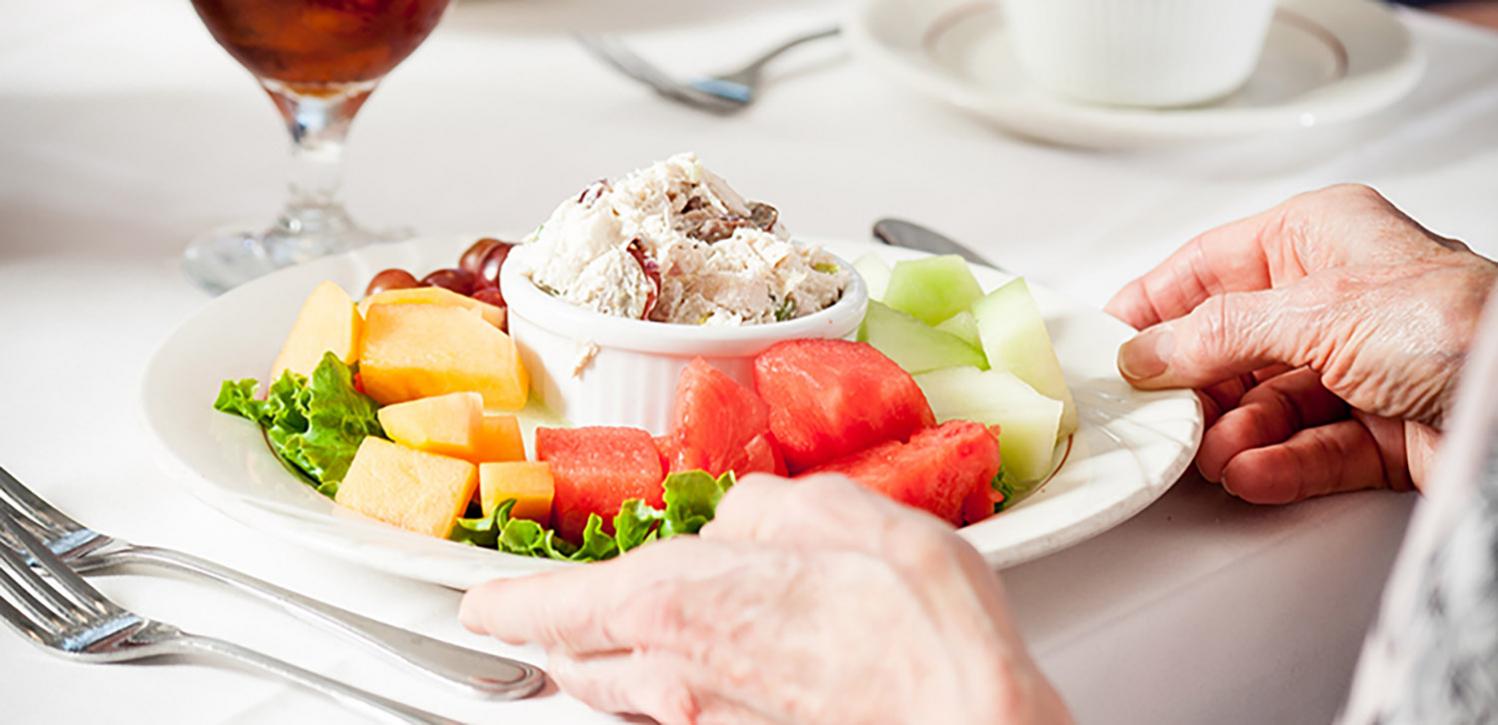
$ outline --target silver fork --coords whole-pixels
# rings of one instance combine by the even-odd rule
[[[790,49],[809,42],[838,35],[841,28],[831,27],[795,36],[761,53],[741,68],[720,74],[683,81],[677,80],[637,54],[616,37],[596,34],[577,34],[577,39],[597,58],[625,75],[646,85],[663,97],[704,110],[722,114],[738,111],[753,103],[761,85],[763,68],[771,61]]]
[[[9,515],[0,515],[0,587],[10,594],[10,603],[0,597],[0,617],[27,639],[49,651],[76,660],[97,663],[117,663],[170,655],[208,655],[245,664],[408,723],[455,723],[447,718],[376,695],[227,641],[186,633],[175,627],[136,615],[103,596]]]
[[[133,564],[157,566],[224,583],[265,600],[301,617],[330,624],[337,630],[375,646],[428,673],[497,698],[512,699],[528,696],[544,685],[544,672],[533,665],[464,648],[396,627],[338,608],[183,552],[163,548],[134,545],[87,528],[49,504],[0,467],[0,516],[7,514],[34,529],[50,551],[81,574]]]

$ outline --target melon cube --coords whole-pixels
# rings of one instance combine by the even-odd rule
[[[1063,411],[1063,403],[1042,395],[1011,373],[996,370],[982,371],[972,367],[944,369],[916,375],[915,379],[939,420],[968,420],[999,427],[999,441],[1005,473],[1016,481],[1031,482],[1039,480],[1050,474]]]
[[[981,350],[981,340],[976,318],[970,310],[963,310],[937,325],[935,329],[954,335],[970,345]]]
[[[360,371],[367,395],[383,405],[454,392],[478,392],[486,407],[514,411],[526,405],[530,379],[512,339],[469,308],[428,304],[375,304],[368,309],[360,355]]]
[[[273,363],[270,376],[272,381],[280,378],[283,372],[288,370],[304,376],[310,376],[326,352],[331,352],[348,365],[356,361],[363,322],[350,296],[334,282],[324,281],[316,287],[304,302],[288,336]]]
[[[991,368],[1011,372],[1042,395],[1062,402],[1064,410],[1060,427],[1060,436],[1068,435],[1076,430],[1078,422],[1075,404],[1039,309],[1024,280],[1017,278],[995,290],[973,306],[973,312],[978,324],[983,348]]]
[[[504,329],[507,310],[440,287],[418,287],[414,288],[385,290],[365,298],[359,302],[358,308],[361,315],[367,315],[369,309],[376,304],[428,304],[461,307],[478,312],[484,319],[500,329]]]
[[[932,327],[904,313],[877,302],[870,301],[865,318],[858,332],[858,340],[870,344],[912,374],[943,368],[963,366],[987,367],[986,360],[979,349],[955,336]]]
[[[522,461],[526,458],[524,443],[518,419],[515,415],[490,413],[482,416],[475,439],[475,445],[472,453],[464,457],[477,464],[493,462]]]
[[[361,444],[334,498],[337,503],[372,518],[412,531],[446,539],[472,498],[478,482],[477,467],[470,462],[413,449],[370,435]]]
[[[544,462],[510,461],[479,464],[480,498],[481,506],[484,516],[490,516],[497,507],[504,502],[513,498],[516,502],[510,513],[510,517],[529,519],[548,527],[550,520],[555,487],[550,465]]]
[[[475,453],[483,418],[483,401],[481,395],[470,391],[429,397],[382,407],[376,415],[388,438],[402,445],[424,451],[468,459]]]
[[[892,270],[883,300],[890,307],[907,313],[929,325],[936,325],[965,309],[983,297],[982,289],[965,260],[955,254],[898,262]]]

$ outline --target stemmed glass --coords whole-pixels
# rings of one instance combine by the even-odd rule
[[[355,223],[336,197],[342,149],[352,120],[383,77],[421,44],[439,20],[449,0],[193,0],[193,5],[216,41],[257,78],[284,119],[292,139],[290,198],[280,215],[268,229],[220,229],[191,241],[184,255],[184,269],[197,283],[219,292],[280,267],[401,235],[373,232]]]

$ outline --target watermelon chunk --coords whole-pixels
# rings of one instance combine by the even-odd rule
[[[925,510],[957,526],[966,518],[985,517],[992,513],[992,482],[1001,467],[998,440],[986,426],[966,421],[952,421],[935,428],[925,429],[913,435],[908,442],[890,441],[810,470],[807,475],[819,473],[841,473],[871,489],[899,502]],[[986,512],[982,506],[988,500]]]
[[[769,428],[790,472],[797,473],[888,441],[904,441],[917,431],[935,424],[933,412],[910,374],[870,345],[840,340],[806,339],[780,342],[756,357],[754,375],[756,391],[769,407]]]
[[[783,476],[787,474],[785,462],[771,436],[767,433],[758,435],[746,443],[744,453],[745,457],[742,466],[735,466],[731,468],[740,476],[752,472],[765,472]]]
[[[590,514],[597,514],[603,518],[605,529],[612,533],[612,519],[626,499],[641,499],[656,507],[663,507],[663,472],[661,456],[651,436],[645,430],[614,427],[587,427],[571,429],[538,428],[535,437],[537,459],[550,464],[555,488],[551,521],[559,536],[578,544]]]
[[[687,364],[679,379],[674,403],[672,429],[668,436],[673,439],[660,447],[671,471],[704,470],[715,476],[732,469],[739,476],[755,471],[774,471],[774,457],[769,441],[768,407],[756,394],[699,357]]]

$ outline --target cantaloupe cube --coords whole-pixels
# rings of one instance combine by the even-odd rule
[[[476,451],[484,418],[482,396],[473,392],[459,392],[419,399],[380,408],[377,414],[379,422],[390,439],[402,445],[424,451],[471,460]]]
[[[477,484],[477,467],[470,462],[408,448],[371,435],[362,442],[335,497],[337,503],[370,517],[415,532],[446,538],[471,499]]]
[[[511,518],[523,518],[536,521],[544,526],[549,525],[554,489],[554,482],[549,464],[543,462],[512,461],[479,464],[481,508],[485,515],[489,515],[504,501],[515,499],[516,503],[510,513]]]
[[[487,321],[499,328],[504,329],[507,310],[440,287],[418,287],[412,288],[386,290],[365,298],[358,303],[358,308],[361,315],[367,315],[369,308],[376,304],[427,304],[462,307],[476,311]]]
[[[350,296],[334,282],[324,281],[318,285],[306,299],[271,369],[271,381],[278,379],[287,370],[309,377],[327,351],[333,353],[348,365],[356,361],[362,324],[362,320]]]
[[[382,405],[455,392],[478,392],[486,407],[514,411],[526,405],[530,379],[512,339],[468,308],[423,304],[375,304],[368,309],[359,358],[361,375],[367,394]]]
[[[490,413],[482,416],[472,453],[464,457],[477,464],[492,462],[519,461],[525,460],[525,452],[523,440],[518,420],[515,415]]]

